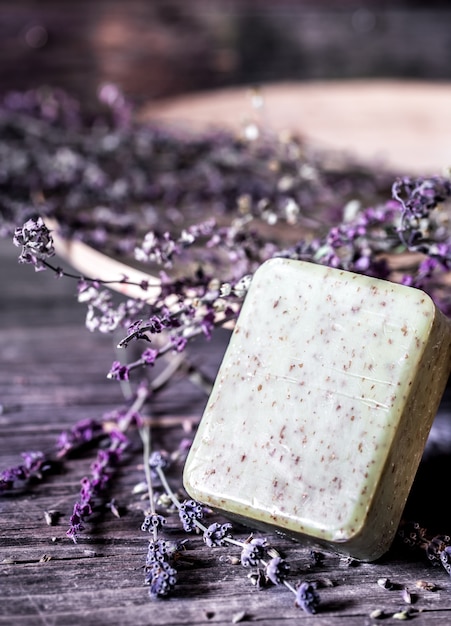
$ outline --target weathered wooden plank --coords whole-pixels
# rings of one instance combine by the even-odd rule
[[[308,623],[311,618],[294,605],[294,596],[284,586],[257,590],[248,577],[249,571],[230,562],[229,555],[239,556],[239,547],[208,549],[199,537],[190,537],[179,566],[179,584],[172,599],[151,601],[143,584],[147,537],[140,529],[146,501],[131,491],[143,479],[140,443],[135,433],[126,465],[120,466],[114,479],[114,487],[105,498],[115,497],[119,506],[126,506],[127,512],[119,519],[99,505],[95,512],[95,523],[87,523],[86,530],[76,546],[65,534],[72,506],[78,495],[80,479],[87,474],[94,455],[87,450],[81,457],[67,460],[64,471],[39,484],[0,497],[0,624],[22,626],[41,624],[98,626],[104,624],[174,626],[178,624],[230,624],[244,610],[248,622],[262,624]],[[0,416],[0,468],[20,462],[20,451],[28,449],[51,450],[58,433],[82,418],[98,418],[124,401],[119,385],[106,380],[105,373],[115,355],[111,338],[88,333],[81,326],[58,317],[72,301],[72,291],[60,295],[53,315],[42,320],[43,309],[34,307],[38,293],[32,295],[26,312],[22,296],[35,278],[51,286],[46,298],[54,298],[51,277],[22,274],[23,267],[19,268],[22,290],[6,285],[0,299],[10,298],[7,311],[0,305],[0,401],[5,409]],[[383,609],[388,615],[405,608],[400,589],[405,586],[416,593],[417,623],[448,625],[451,613],[451,581],[442,568],[433,568],[424,560],[392,550],[380,563],[348,567],[339,557],[327,554],[320,564],[313,566],[308,548],[276,535],[267,535],[271,543],[291,562],[290,581],[321,579],[332,581],[333,586],[320,589],[321,610],[313,622],[319,626],[363,626],[375,623],[369,616],[374,609]],[[187,415],[186,425],[194,425],[206,398],[187,385],[178,385],[175,390],[168,388],[156,402],[155,414],[160,422],[153,432],[155,445],[174,450],[185,433],[182,416]],[[434,509],[430,501],[425,508],[425,495],[445,475],[429,461],[423,464],[425,485],[412,505],[415,511]],[[214,345],[203,342],[200,357],[207,369],[213,372],[224,344]],[[184,539],[175,513],[170,513],[166,536],[172,539]],[[56,526],[47,526],[43,513],[51,508],[62,513]],[[376,583],[382,577],[389,577],[398,587],[389,592]],[[436,584],[436,592],[415,588],[419,578]],[[169,475],[174,487],[180,487],[180,466]],[[238,527],[235,536],[244,540],[249,531]],[[27,322],[38,310],[36,324]],[[11,263],[11,280],[18,280]],[[449,406],[445,403],[442,409],[446,417]]]
[[[145,588],[141,584],[141,576],[136,557],[124,554],[38,563],[27,563],[7,566],[9,585],[17,591],[2,601],[2,614],[25,618],[36,617],[37,610],[46,616],[44,623],[72,623],[76,615],[83,616],[88,624],[101,623],[121,619],[115,623],[128,624],[135,620],[143,624],[152,614],[152,624],[230,623],[237,612],[246,611],[250,620],[260,623],[290,623],[290,619],[298,623],[308,618],[294,606],[290,594],[283,589],[275,588],[260,591],[252,587],[238,566],[202,559],[202,567],[196,559],[190,566],[180,567],[180,584],[177,592],[171,599],[155,602],[148,601]],[[374,576],[374,566],[364,565],[357,568],[340,568],[336,563],[331,567],[324,566],[314,574],[332,577],[337,586],[322,590],[323,608],[314,623],[321,624],[352,623],[351,619],[361,619],[360,623],[370,623],[368,616],[376,608],[383,608],[389,614],[406,608],[399,591],[386,591],[379,587]],[[415,605],[427,617],[440,617],[450,608],[446,598],[449,594],[449,588],[432,592],[422,592]],[[418,567],[407,568],[401,582],[414,588],[419,572]],[[382,571],[396,580],[398,569],[393,566],[385,566]],[[194,559],[204,555],[194,554]]]

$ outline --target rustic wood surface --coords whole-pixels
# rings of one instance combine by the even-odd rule
[[[334,585],[321,588],[321,611],[313,618],[294,606],[294,596],[282,586],[259,590],[253,586],[245,569],[230,562],[227,555],[236,556],[238,548],[206,548],[199,537],[191,537],[179,568],[179,585],[173,598],[157,601],[150,600],[142,579],[147,539],[140,529],[145,503],[131,489],[142,480],[140,448],[136,440],[125,465],[118,471],[112,491],[105,498],[115,497],[118,504],[128,510],[120,519],[100,508],[77,545],[65,537],[68,519],[78,491],[80,478],[89,471],[90,455],[68,461],[63,472],[46,481],[0,497],[0,625],[126,625],[229,624],[243,617],[248,623],[289,625],[311,621],[319,626],[344,624],[358,626],[375,623],[369,613],[380,608],[390,615],[407,607],[401,596],[401,585],[416,593],[415,618],[417,624],[449,624],[451,619],[451,580],[442,569],[433,567],[420,558],[393,548],[379,563],[350,566],[335,555],[326,555],[321,565],[312,565],[309,549],[272,534],[269,542],[286,556],[292,567],[291,581],[327,579]],[[21,450],[51,450],[58,433],[82,418],[98,418],[124,401],[119,386],[104,377],[115,354],[113,338],[90,333],[83,328],[84,310],[74,299],[74,285],[16,263],[17,251],[9,241],[0,244],[0,277],[2,288],[0,299],[0,383],[2,411],[0,417],[0,456],[2,468],[19,463]],[[409,507],[411,514],[423,523],[447,533],[451,528],[447,502],[450,451],[443,448],[449,401],[444,399]],[[205,398],[184,385],[161,394],[153,413],[164,423],[154,430],[156,444],[172,449],[199,417]],[[199,349],[198,358],[213,373],[225,345],[223,338],[218,342]],[[57,526],[47,526],[43,513],[51,508],[62,513]],[[182,539],[175,516],[170,516],[168,536]],[[388,577],[399,587],[389,592],[376,583],[382,577]],[[435,592],[415,588],[420,579],[437,585]],[[236,535],[244,539],[248,531],[239,528]],[[178,469],[171,479],[179,486]],[[398,623],[389,616],[388,623]]]
[[[88,472],[92,457],[88,450],[81,458],[68,459],[59,475],[0,497],[0,624],[19,626],[99,625],[114,624],[119,626],[238,623],[283,624],[315,623],[319,626],[366,626],[376,622],[371,613],[378,608],[384,612],[386,623],[398,623],[392,614],[409,608],[400,592],[404,586],[415,594],[413,618],[417,624],[451,624],[451,580],[441,567],[434,568],[420,555],[413,555],[395,546],[379,563],[350,565],[336,555],[326,554],[319,565],[312,562],[309,549],[277,535],[268,535],[271,544],[291,562],[290,581],[323,580],[320,610],[316,616],[307,615],[294,605],[294,597],[283,585],[260,590],[253,585],[246,570],[229,559],[239,553],[238,547],[208,549],[199,537],[190,537],[179,565],[179,584],[173,597],[155,602],[149,599],[143,572],[147,543],[140,527],[146,502],[131,491],[143,478],[140,444],[136,438],[124,465],[119,468],[111,492],[105,495],[107,503],[113,496],[124,513],[119,519],[108,508],[100,506],[77,545],[64,535],[79,488],[79,480]],[[17,264],[17,249],[9,242],[0,240],[0,469],[20,463],[22,450],[51,450],[59,433],[83,418],[98,418],[125,402],[120,385],[105,379],[111,363],[116,357],[115,338],[90,333],[83,328],[84,310],[75,299],[75,284]],[[451,534],[451,517],[447,506],[448,479],[451,462],[450,392],[445,393],[405,514],[434,531]],[[153,408],[155,444],[171,450],[194,428],[206,400],[202,392],[179,380],[157,397]],[[213,376],[226,344],[226,333],[213,342],[196,345],[195,359]],[[167,537],[183,539],[175,514],[169,517]],[[56,526],[47,526],[44,513],[52,508],[61,514]],[[181,467],[176,467],[170,478],[174,487],[180,487]],[[387,591],[376,582],[381,578],[390,578],[395,588]],[[435,591],[418,588],[418,580],[434,584]],[[250,531],[237,527],[235,535],[244,540]]]

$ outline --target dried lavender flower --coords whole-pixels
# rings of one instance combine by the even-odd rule
[[[178,509],[179,517],[185,532],[191,532],[199,528],[197,522],[203,519],[204,513],[204,509],[202,505],[194,500],[190,499],[182,502]]]
[[[66,455],[71,451],[81,446],[95,441],[103,432],[103,425],[98,421],[89,418],[78,421],[71,429],[63,431],[59,436],[57,442],[56,447],[58,458]]]
[[[283,559],[279,556],[277,556],[272,558],[266,565],[265,570],[266,577],[275,585],[280,585],[289,573],[290,569],[289,564]]]
[[[441,551],[440,556],[440,561],[446,572],[451,576],[451,546],[447,546]]]
[[[438,590],[438,586],[436,584],[429,581],[421,580],[417,580],[415,584],[416,587],[422,590],[424,590],[434,592]]]
[[[388,590],[393,590],[395,587],[391,580],[389,578],[383,577],[385,578],[380,578],[377,580],[377,584],[382,588]]]
[[[42,451],[28,451],[21,454],[24,463],[3,470],[0,474],[0,492],[12,489],[17,481],[26,481],[35,477],[39,479],[42,478],[43,473],[49,471],[52,467],[53,463]]]
[[[297,586],[296,591],[296,595],[295,604],[306,612],[306,613],[313,614],[317,613],[320,602],[320,598],[315,589],[315,587],[312,583],[308,582],[302,582]]]
[[[443,565],[442,555],[450,545],[451,539],[448,535],[434,535],[428,542],[425,549],[427,557],[433,564],[437,564],[441,562]]]
[[[167,596],[175,587],[177,580],[177,571],[165,558],[161,558],[158,556],[153,560],[147,562],[146,567],[145,583],[149,585],[149,595],[153,598]]]
[[[158,451],[154,451],[150,454],[148,462],[149,466],[155,473],[157,469],[163,470],[168,468],[171,463],[171,459],[169,454],[164,450],[160,450]]]
[[[156,561],[162,561],[168,559],[168,545],[166,541],[161,539],[157,539],[149,541],[148,550],[146,560],[146,565],[152,565]]]
[[[253,538],[244,544],[242,549],[241,556],[241,564],[245,567],[256,566],[264,556],[267,543],[266,539],[262,538]]]
[[[211,524],[206,528],[204,532],[203,537],[205,544],[209,547],[213,547],[222,546],[226,545],[226,541],[230,536],[230,531],[233,526],[229,523],[220,524],[215,522]]]
[[[123,365],[118,361],[114,361],[109,372],[108,372],[107,376],[109,379],[121,381],[129,381],[129,368],[127,365]]]
[[[397,536],[401,541],[402,543],[411,548],[416,549],[425,549],[429,542],[426,536],[426,528],[421,527],[419,523],[410,521],[402,520],[397,532]]]
[[[411,592],[406,588],[403,588],[402,593],[402,598],[405,603],[410,605],[414,603],[416,600],[416,595]]]
[[[81,487],[79,499],[74,505],[72,514],[70,518],[70,524],[66,534],[76,543],[78,536],[84,529],[84,523],[87,517],[91,515],[96,498],[103,492],[111,479],[112,473],[119,462],[128,444],[128,439],[125,434],[117,430],[108,433],[109,443],[108,448],[98,451],[96,460],[91,464],[91,475],[84,477],[81,481]]]
[[[146,515],[144,520],[141,526],[141,530],[153,533],[156,530],[160,530],[166,525],[167,521],[165,517],[155,513],[151,513],[153,514]]]
[[[19,259],[20,263],[28,263],[33,264],[36,270],[40,270],[45,269],[45,260],[53,256],[55,252],[52,238],[49,230],[41,217],[28,219],[21,227],[16,228],[13,239],[13,243],[17,246],[22,246],[22,250]]]

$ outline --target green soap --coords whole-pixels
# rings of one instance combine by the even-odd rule
[[[291,536],[362,560],[373,561],[386,552],[393,541],[430,429],[451,369],[451,324],[424,291],[311,263],[275,258],[263,264],[255,274],[224,357],[184,469],[184,485],[190,496],[251,526],[275,529]]]

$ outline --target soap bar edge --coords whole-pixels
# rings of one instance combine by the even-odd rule
[[[424,355],[421,357],[427,360],[427,351],[435,352],[438,356],[439,361],[448,358],[448,366],[440,369],[441,375],[440,380],[436,386],[443,393],[451,368],[450,351],[450,322],[434,304],[435,309],[435,313],[431,332],[435,333],[437,337],[436,342],[432,341],[426,346]],[[422,433],[422,441],[425,442],[440,401],[440,394],[438,392],[436,405],[430,407],[427,419],[427,424]],[[185,466],[183,479],[187,492],[197,499],[201,499],[198,492],[189,482],[189,478],[186,474],[186,466]],[[375,560],[386,551],[387,536],[383,547],[379,549],[378,544],[372,551],[369,558],[363,558],[360,560]],[[311,538],[307,535],[300,533],[296,535],[311,544],[331,545],[326,541],[324,542],[317,538]],[[414,477],[408,486],[404,485],[405,497],[401,498],[403,508]],[[213,507],[226,516],[235,517],[243,519],[239,514],[231,514],[218,507]],[[285,535],[293,536],[292,532],[285,529],[281,530],[278,526],[273,526],[274,530]],[[256,527],[260,526],[255,520],[246,517],[247,523]],[[396,532],[396,528],[387,528],[385,530],[392,538]],[[398,516],[402,514],[402,510],[394,515],[394,519],[392,526],[396,525]],[[370,506],[384,506],[384,504],[375,500]],[[418,467],[421,457],[417,455],[413,462]],[[440,336],[442,330],[444,336],[447,335],[447,341],[440,341]],[[393,462],[391,459],[387,463],[387,474],[390,470],[389,465]],[[262,522],[262,526],[266,528],[271,527],[267,522]],[[398,444],[394,441],[391,447],[396,450]],[[400,431],[399,437],[406,435],[403,431]],[[283,262],[285,259],[278,259],[273,261]],[[358,542],[358,532],[354,540]],[[354,539],[347,540],[350,545]],[[412,440],[412,446],[418,444]],[[338,550],[332,547],[331,549],[335,552]],[[420,377],[420,370],[416,375]],[[429,296],[424,295],[432,302]],[[448,328],[444,327],[448,324]]]

